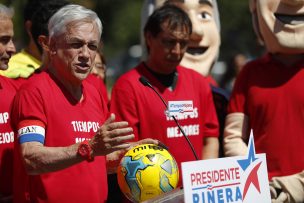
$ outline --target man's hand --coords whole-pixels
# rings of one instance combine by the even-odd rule
[[[119,150],[109,154],[106,156],[107,164],[107,170],[108,174],[116,173],[117,169],[118,166],[121,159],[127,151],[134,147],[138,145],[145,144],[153,144],[157,145],[166,149],[168,149],[162,142],[152,139],[148,138],[146,139],[140,140],[136,142],[132,142],[130,143],[130,147],[125,149]]]
[[[126,142],[127,141],[134,139],[133,129],[130,127],[128,127],[128,122],[123,121],[119,122],[115,122],[115,116],[116,115],[112,114],[110,116],[105,122],[99,129],[95,135],[90,141],[90,144],[93,150],[93,156],[95,156],[106,155],[118,150],[126,150],[131,147],[131,144]]]

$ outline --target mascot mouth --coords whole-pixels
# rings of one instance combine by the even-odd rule
[[[201,55],[205,53],[208,48],[209,47],[188,47],[186,51],[186,53],[196,56],[197,55]]]
[[[275,17],[280,21],[285,24],[297,25],[302,24],[304,23],[304,14],[297,15],[293,15],[279,14],[275,14]]]

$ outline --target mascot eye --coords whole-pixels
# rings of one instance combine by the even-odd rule
[[[199,19],[206,20],[211,20],[212,19],[212,15],[210,13],[206,12],[203,12],[198,15]]]

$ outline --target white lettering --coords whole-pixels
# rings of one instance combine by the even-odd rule
[[[0,122],[1,124],[6,123],[8,123],[9,115],[9,113],[7,112],[3,112],[5,113],[0,113]]]
[[[0,133],[0,144],[13,143],[14,141],[14,132],[6,132],[4,133]]]
[[[199,135],[199,125],[197,124],[195,125],[193,125],[181,126],[187,136],[194,136]],[[169,138],[173,138],[182,137],[183,135],[179,128],[177,127],[168,127],[167,130],[167,137]]]
[[[194,119],[198,118],[198,108],[196,107],[197,108],[193,108],[193,112],[191,113],[181,113],[177,114],[178,115],[174,117],[178,120],[183,120],[190,119],[188,118]],[[169,121],[173,120],[173,117],[168,115],[167,113],[166,116],[167,121]]]
[[[98,122],[84,121],[72,121],[71,124],[73,128],[74,132],[89,132],[87,133],[93,132],[97,132],[98,128],[99,128],[99,124]]]
[[[76,127],[76,121],[72,121],[71,123],[73,127],[73,129],[75,132],[77,128]]]
[[[92,128],[93,124],[92,126],[92,122],[87,122],[88,130],[90,132]]]

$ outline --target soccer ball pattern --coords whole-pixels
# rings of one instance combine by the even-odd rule
[[[121,191],[125,194],[127,198],[134,202],[139,202],[147,200],[166,192],[173,190],[178,185],[179,174],[178,167],[175,160],[167,150],[159,146],[150,144],[143,144],[135,147],[128,151],[122,159],[117,172],[118,181]]]

